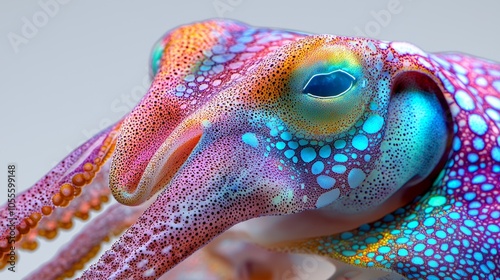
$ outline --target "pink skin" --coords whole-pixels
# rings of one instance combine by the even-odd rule
[[[111,248],[83,274],[82,279],[156,279],[214,238],[237,223],[261,216],[285,216],[277,220],[281,224],[254,234],[253,239],[263,242],[263,234],[279,233],[272,243],[341,232],[378,219],[409,202],[429,188],[444,164],[451,148],[452,128],[447,103],[453,103],[451,96],[439,94],[446,91],[446,81],[430,56],[408,44],[324,35],[315,36],[267,29],[254,30],[245,25],[228,21],[209,21],[179,28],[166,35],[154,50],[161,55],[153,60],[155,77],[149,91],[133,111],[121,122],[90,140],[79,148],[32,188],[21,195],[23,215],[14,220],[19,231],[26,231],[26,223],[36,225],[37,213],[76,201],[71,184],[85,193],[90,192],[91,178],[112,154],[108,185],[117,201],[127,205],[152,204]],[[81,254],[62,254],[51,264],[62,263],[61,273],[81,258]],[[127,226],[136,219],[118,220],[107,213],[96,222],[108,220],[116,228]],[[337,80],[324,97],[321,83]],[[4,242],[8,232],[8,223],[2,222],[0,229]],[[85,239],[85,231],[81,244],[98,244],[95,240]],[[318,253],[307,245],[301,244],[298,249]],[[307,87],[313,79],[319,84],[313,89]],[[111,228],[100,232],[100,239],[110,232]],[[119,213],[126,213],[126,209],[117,207]]]

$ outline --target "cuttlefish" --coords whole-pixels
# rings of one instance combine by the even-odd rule
[[[247,223],[246,239],[277,251],[319,255],[357,267],[389,271],[410,279],[498,279],[500,275],[500,70],[500,63],[456,53],[427,53],[408,43],[328,35],[313,35],[297,32],[253,27],[234,21],[212,20],[180,27],[167,33],[154,47],[151,61],[152,85],[138,105],[120,121],[95,136],[71,153],[30,189],[17,196],[18,211],[10,218],[9,204],[3,205],[0,229],[4,265],[9,265],[10,246],[35,248],[37,236],[54,237],[58,229],[70,227],[73,215],[85,219],[91,209],[97,209],[111,195],[120,203],[109,209],[72,242],[70,250],[44,266],[33,278],[51,278],[69,276],[94,254],[100,242],[125,229],[119,240],[82,274],[81,279],[156,279],[235,224],[260,217]]]

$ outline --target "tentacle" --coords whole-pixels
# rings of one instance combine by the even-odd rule
[[[143,213],[147,206],[146,204],[141,206],[133,207],[118,204],[114,204],[96,218],[91,221],[73,240],[60,250],[56,256],[49,262],[42,265],[40,269],[30,274],[26,279],[62,279],[68,277],[72,277],[76,271],[82,269],[86,262],[93,258],[99,251],[101,244],[112,237],[120,234],[137,220],[138,217]]]
[[[20,248],[25,249],[32,250],[36,248],[36,238],[40,236],[48,239],[52,239],[56,237],[59,229],[63,229],[67,230],[73,227],[73,218],[78,218],[82,220],[87,220],[91,210],[98,211],[100,210],[102,203],[108,202],[111,193],[108,185],[109,177],[109,161],[102,165],[100,171],[96,173],[95,177],[91,183],[83,188],[80,194],[73,199],[67,207],[56,207],[51,215],[43,217],[37,226],[36,230],[32,230],[19,241],[20,245]]]
[[[29,233],[29,240],[23,246],[28,249],[36,247],[33,242],[36,234],[31,231],[41,223],[41,235],[54,236],[56,227],[67,227],[74,208],[86,204],[90,197],[94,199],[100,199],[101,194],[94,194],[92,188],[73,208],[62,209],[82,193],[82,187],[89,185],[113,152],[116,142],[117,132],[121,126],[121,121],[98,134],[79,147],[63,160],[32,187],[19,195],[14,201],[10,201],[1,208],[0,215],[8,218],[0,220],[0,249],[2,253],[7,252],[13,244]],[[49,220],[41,222],[42,217],[52,215],[58,216],[51,220],[60,224],[54,227]],[[103,190],[102,186],[97,188]]]

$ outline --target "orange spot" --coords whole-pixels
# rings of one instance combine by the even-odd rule
[[[55,238],[57,235],[57,229],[53,229],[55,230],[46,231],[45,236],[46,238],[50,240]]]
[[[67,229],[71,229],[73,225],[73,224],[71,220],[70,220],[66,222],[59,222],[58,224],[60,228]]]
[[[10,250],[10,245],[8,241],[6,240],[1,240],[0,243],[0,251],[2,252],[6,252]]]
[[[41,210],[42,210],[42,214],[47,216],[50,215],[52,211],[52,207],[48,206],[43,206]]]
[[[24,234],[28,233],[30,229],[30,228],[27,222],[26,223],[26,219],[25,219],[23,220],[22,220],[20,224],[16,227],[19,232],[19,233]]]
[[[55,206],[60,206],[63,202],[64,200],[61,194],[60,193],[56,193],[52,198],[52,201]]]
[[[39,229],[38,231],[38,235],[44,237],[48,236],[47,235],[47,231],[44,229]]]
[[[86,182],[90,182],[94,175],[93,173],[89,172],[88,173],[87,171],[83,173],[83,178],[84,178]]]
[[[72,198],[74,194],[74,188],[71,184],[67,183],[65,183],[60,187],[60,191],[59,191],[63,197],[68,198]]]
[[[69,205],[70,200],[67,199],[63,199],[62,203],[61,203],[60,207],[65,207]]]
[[[99,204],[92,204],[91,206],[91,210],[92,209],[96,211],[99,211],[101,209],[101,205]]]
[[[78,173],[74,175],[72,179],[72,182],[75,186],[80,187],[84,185],[85,185],[86,182],[83,175],[84,174]]]
[[[104,203],[109,201],[109,197],[105,195],[101,195],[100,197],[100,201]]]
[[[89,163],[85,163],[83,167],[83,170],[86,171],[92,171],[94,167],[94,165],[93,164],[88,162]]]
[[[79,211],[75,212],[74,216],[80,218],[82,220],[87,220],[89,216],[89,214],[85,212],[82,212]]]
[[[36,223],[40,220],[42,216],[41,213],[37,212],[35,212],[30,215],[31,220],[32,220]]]
[[[27,241],[25,242],[20,246],[23,248],[23,249],[33,251],[37,249],[38,245],[39,244],[35,241]]]
[[[80,195],[82,191],[82,189],[80,188],[74,188],[74,196],[76,197]]]
[[[35,225],[38,224],[29,217],[25,218],[24,220],[29,228],[33,228],[37,226]]]

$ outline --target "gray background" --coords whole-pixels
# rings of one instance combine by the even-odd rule
[[[59,5],[59,10],[24,44],[19,45],[17,54],[8,38],[9,32],[22,36],[23,18],[33,23],[33,19],[43,11],[38,1],[0,1],[0,159],[1,177],[0,204],[6,200],[6,164],[17,163],[18,193],[30,186],[68,153],[98,130],[121,117],[125,111],[133,106],[133,101],[126,101],[137,91],[145,90],[143,80],[148,74],[148,60],[152,44],[168,30],[180,25],[213,17],[233,18],[258,26],[276,27],[310,32],[353,36],[357,35],[356,28],[363,30],[369,27],[367,34],[379,39],[411,42],[427,51],[460,51],[499,61],[500,1],[399,1],[400,12],[392,15],[389,21],[379,24],[371,12],[385,11],[390,0],[370,1],[252,1],[248,0],[168,1],[96,1],[69,0],[67,4]],[[48,259],[61,243],[42,243],[42,253],[34,256],[22,252],[15,278],[8,272],[0,272],[0,278],[18,279],[37,264]],[[230,9],[221,14],[214,5],[225,3]],[[71,232],[62,236],[67,239],[75,233]]]

